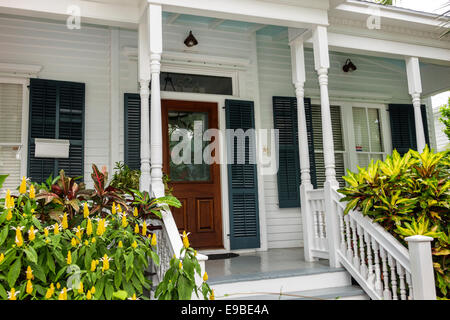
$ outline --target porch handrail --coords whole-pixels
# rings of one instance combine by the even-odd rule
[[[436,299],[434,276],[431,251],[431,242],[434,238],[422,236],[413,236],[405,239],[408,244],[408,249],[381,226],[357,210],[351,210],[348,214],[344,215],[346,203],[339,201],[344,197],[337,192],[337,188],[326,184],[324,189],[315,189],[303,190],[302,207],[303,222],[309,224],[303,228],[307,233],[304,238],[305,244],[305,258],[329,258],[331,268],[343,266],[365,291],[371,299],[378,300]]]
[[[338,225],[331,226],[339,230],[339,243],[330,243],[329,250],[336,250],[339,261],[372,299],[380,300],[382,299],[389,300],[436,299],[431,253],[431,247],[430,243],[433,239],[429,237],[417,236],[406,238],[409,249],[404,246],[380,225],[357,210],[351,210],[348,214],[344,215],[346,204],[340,201],[343,197],[335,188],[330,188],[331,214],[337,215]],[[331,218],[326,221],[336,221]]]
[[[164,206],[163,210],[161,210],[162,216],[162,220],[159,220],[158,224],[162,226],[162,230],[157,230],[157,250],[160,260],[160,266],[154,266],[156,274],[155,284],[156,284],[163,280],[165,273],[170,267],[170,261],[174,255],[178,258],[180,258],[180,252],[183,246],[177,226],[170,209],[168,206]],[[203,275],[206,270],[205,262],[209,258],[205,255],[198,253],[197,257],[201,270],[201,275]],[[202,282],[202,277],[195,273],[195,279],[198,287]]]

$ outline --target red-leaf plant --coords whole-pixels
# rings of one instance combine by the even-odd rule
[[[77,184],[74,178],[68,177],[65,176],[64,170],[61,169],[59,179],[49,187],[51,191],[40,192],[36,197],[36,200],[41,202],[42,211],[38,213],[41,214],[43,219],[45,219],[45,213],[44,209],[49,208],[48,215],[51,218],[60,222],[60,216],[65,212],[67,212],[69,220],[73,219],[76,213],[80,210],[81,202],[85,196],[84,183]],[[51,202],[53,206],[50,205]]]
[[[110,209],[114,202],[117,206],[119,204],[124,207],[124,211],[129,210],[125,200],[123,191],[110,185],[107,186],[108,174],[105,167],[100,171],[94,163],[92,166],[93,172],[91,176],[94,183],[94,189],[89,195],[89,197],[93,202],[91,213],[92,214],[97,212],[102,213],[104,208]]]

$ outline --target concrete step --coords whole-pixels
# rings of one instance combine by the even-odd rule
[[[283,293],[307,292],[307,291],[324,289],[323,295],[328,289],[335,288],[352,287],[350,276],[343,268],[337,269],[329,269],[326,271],[320,270],[304,272],[298,271],[255,274],[240,275],[232,278],[212,279],[208,283],[215,291],[215,295],[217,299],[223,298],[228,299],[251,298],[251,296],[262,296],[269,295],[276,299],[280,292]]]
[[[232,299],[235,300],[369,300],[369,298],[362,289],[358,286],[343,286],[341,287],[337,287],[320,289],[300,291],[275,293],[271,294],[254,294],[245,296],[241,296],[237,298],[232,296],[221,298],[224,300]]]

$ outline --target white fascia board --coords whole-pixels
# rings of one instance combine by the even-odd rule
[[[413,56],[418,57],[422,61],[445,65],[450,65],[450,49],[439,48],[406,43],[395,41],[384,40],[365,37],[328,32],[328,44],[330,49],[335,51],[346,52],[401,59],[407,56]],[[308,39],[306,43],[312,43],[312,39]]]
[[[86,23],[112,26],[136,29],[140,15],[140,9],[132,3],[124,4],[104,3],[91,1],[75,0],[23,0],[19,1],[15,0],[0,0],[0,13],[17,15],[40,18],[48,19],[65,20],[69,17],[68,8],[72,6],[78,6],[80,9],[81,24]]]
[[[158,4],[162,5],[164,11],[186,14],[206,16],[221,19],[237,20],[242,21],[264,24],[269,24],[290,27],[295,27],[299,28],[306,27],[311,27],[311,25],[328,25],[328,14],[327,9],[306,7],[284,3],[278,3],[255,0],[229,0],[225,1],[221,0],[148,0],[149,3]]]
[[[373,8],[379,8],[380,17],[383,21],[407,23],[410,28],[412,24],[417,25],[421,25],[427,29],[439,27],[444,20],[438,19],[438,15],[430,13],[410,10],[393,6],[384,6],[379,4],[350,0],[347,1],[336,6],[332,11],[339,11],[343,13],[357,15],[367,17],[374,14]],[[448,18],[442,18],[448,20]]]

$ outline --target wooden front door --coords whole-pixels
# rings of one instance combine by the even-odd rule
[[[203,152],[206,146],[214,142],[214,138],[210,141],[203,141],[202,137],[205,130],[218,128],[218,107],[217,103],[170,100],[162,100],[162,119],[164,154],[163,159],[164,171],[170,178],[169,187],[173,188],[172,194],[177,197],[182,204],[182,208],[173,208],[172,212],[180,233],[184,230],[191,233],[189,237],[191,245],[196,248],[223,248],[222,231],[220,174],[219,164],[204,160]],[[218,157],[218,149],[210,153],[214,157]]]

